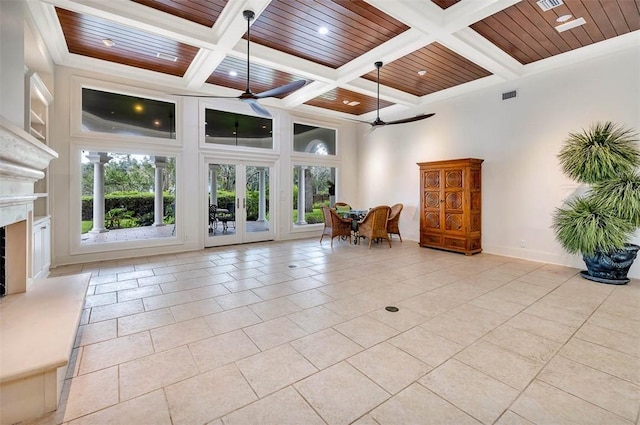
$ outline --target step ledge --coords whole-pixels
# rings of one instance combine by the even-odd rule
[[[13,294],[2,298],[0,302],[0,383],[5,383],[56,369],[67,365],[70,358],[83,308],[91,273],[80,274],[35,280],[26,293]]]

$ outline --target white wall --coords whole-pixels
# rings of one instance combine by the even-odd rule
[[[581,257],[568,255],[555,240],[550,228],[553,211],[579,187],[561,173],[556,156],[567,133],[585,128],[593,122],[609,120],[640,131],[640,51],[636,48],[579,63],[556,71],[550,71],[510,82],[451,100],[432,104],[426,112],[435,112],[436,116],[417,123],[384,127],[359,141],[360,204],[364,207],[401,202],[405,205],[400,225],[404,239],[419,241],[419,174],[416,162],[472,157],[483,158],[483,213],[482,240],[484,252],[499,254],[584,268]],[[518,98],[502,101],[501,92],[518,90]],[[640,278],[640,261],[636,261],[629,273],[630,277]],[[632,242],[640,244],[640,234],[636,233]],[[526,248],[520,248],[520,241],[526,241]]]

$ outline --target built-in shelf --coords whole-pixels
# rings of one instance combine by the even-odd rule
[[[46,124],[43,118],[39,115],[35,111],[31,109],[30,112],[31,124],[36,123],[41,125],[45,125]]]
[[[35,137],[39,139],[44,142],[46,142],[46,138],[45,135],[44,135],[34,128],[32,126],[30,129],[30,133]]]

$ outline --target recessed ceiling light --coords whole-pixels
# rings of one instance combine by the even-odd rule
[[[113,40],[106,38],[102,40],[103,44],[107,47],[112,47],[116,44],[115,43]]]
[[[576,19],[557,26],[554,28],[559,32],[563,32],[577,27],[586,24],[586,23],[585,19],[581,17],[581,18]]]
[[[343,102],[342,103],[346,105],[347,104],[350,102],[347,100],[343,100]]]
[[[153,124],[156,126],[159,126],[160,125],[160,121],[158,120],[154,120]]]
[[[238,75],[236,71],[232,70],[233,71],[229,71],[229,75],[234,77]]]
[[[328,33],[329,32],[328,28],[324,27],[319,27],[318,32],[323,35]]]
[[[572,18],[572,15],[570,14],[566,14],[561,16],[560,15],[557,19],[556,17],[556,22],[563,23],[561,22],[565,22]]]
[[[134,104],[133,108],[135,112],[139,112],[137,113],[143,112],[144,108],[142,105],[143,104]]]
[[[422,76],[426,75],[427,71],[425,70],[419,70],[418,73],[418,75]]]
[[[356,101],[352,101],[348,103],[348,106],[356,106],[360,104],[361,103]]]

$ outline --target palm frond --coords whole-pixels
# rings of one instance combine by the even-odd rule
[[[592,188],[589,196],[602,204],[602,208],[611,210],[613,214],[631,222],[636,227],[640,227],[640,174],[636,173],[625,173],[618,178],[596,183]]]

